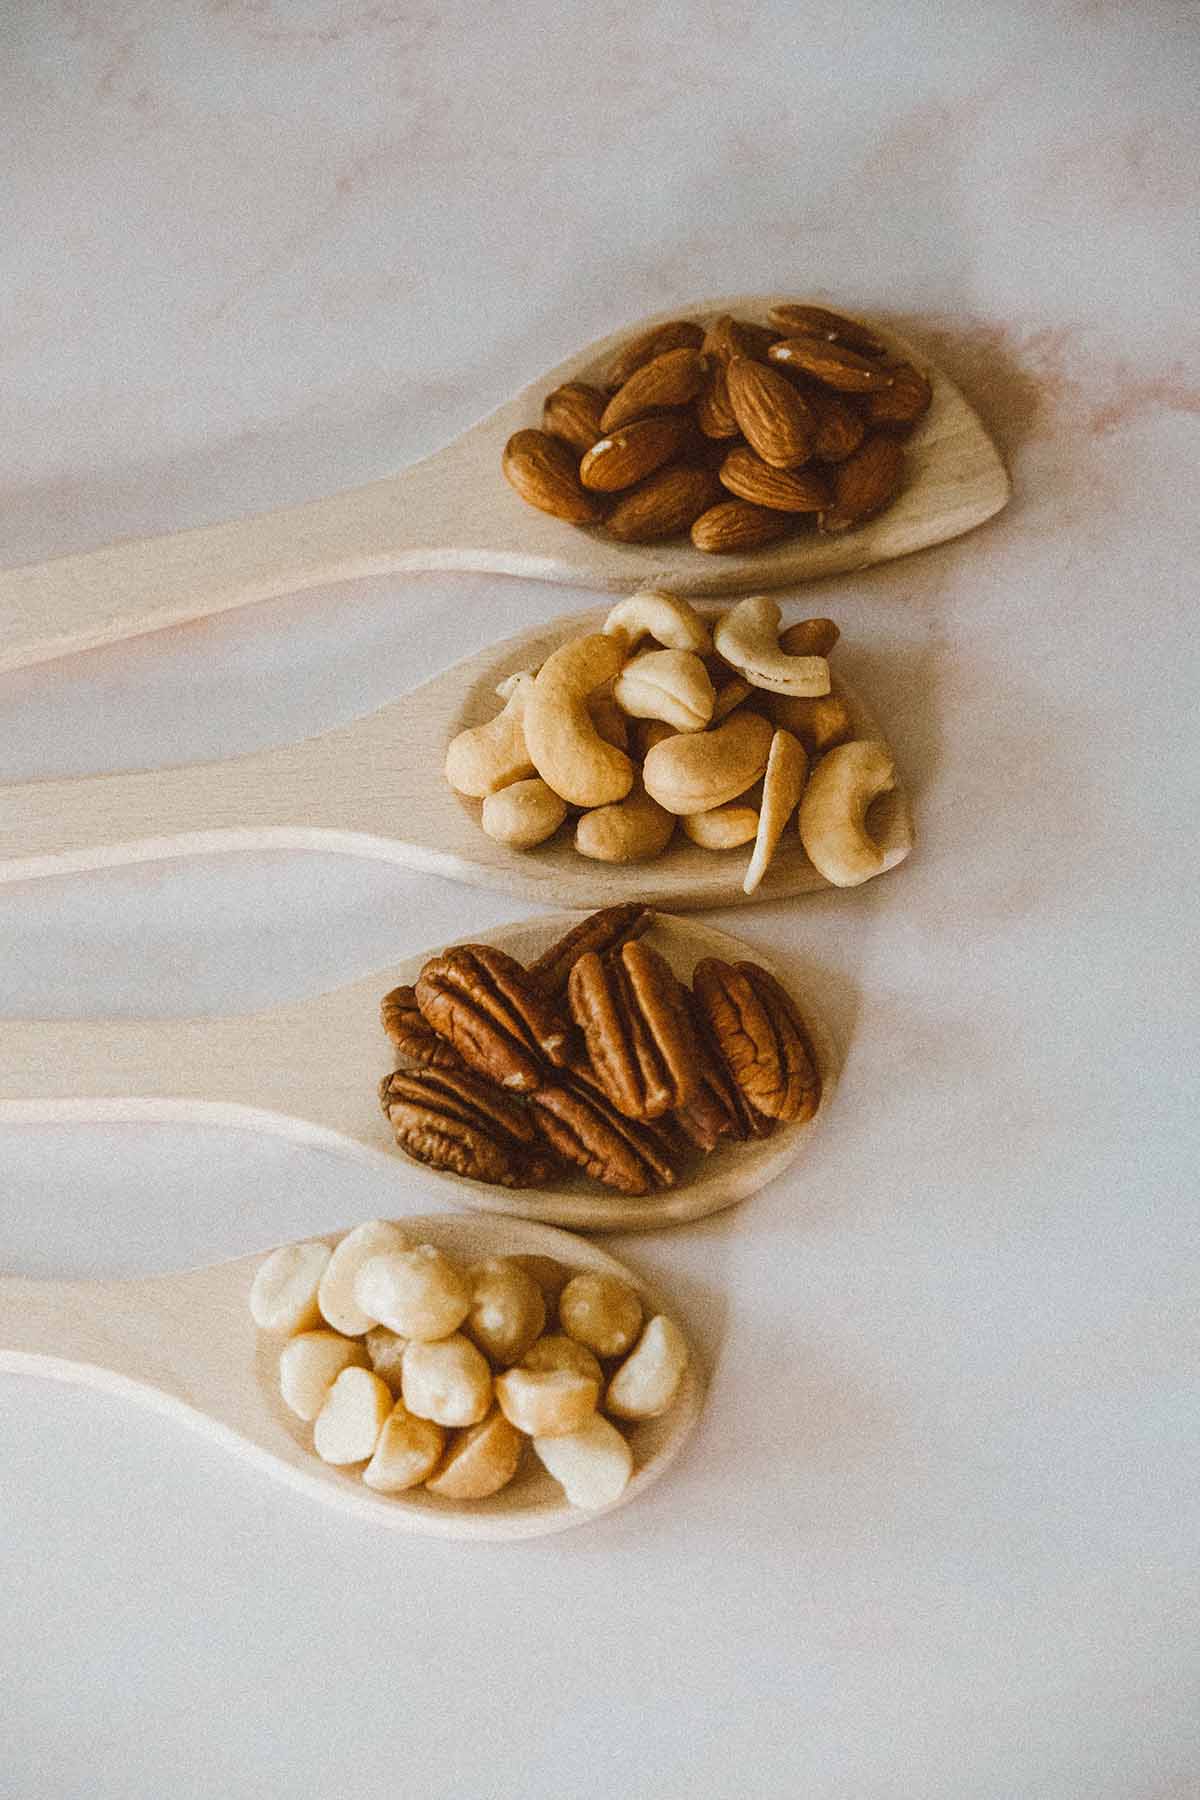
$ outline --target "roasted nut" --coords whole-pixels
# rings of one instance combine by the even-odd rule
[[[769,594],[745,598],[719,619],[714,630],[714,645],[725,661],[755,687],[771,692],[801,695],[822,695],[830,690],[829,664],[822,655],[789,655],[779,646],[780,606]]]
[[[648,1321],[634,1350],[618,1369],[609,1383],[604,1403],[607,1411],[617,1417],[634,1420],[659,1417],[669,1409],[677,1393],[690,1359],[687,1341],[677,1325],[664,1315],[656,1315]]]
[[[594,860],[625,864],[649,860],[665,851],[674,832],[675,818],[647,795],[640,775],[629,795],[619,802],[584,813],[577,822],[574,847],[581,854]]]
[[[732,675],[716,689],[711,724],[717,724],[735,710],[752,692],[750,684],[741,676]]]
[[[602,435],[600,422],[606,403],[606,395],[599,389],[577,381],[561,385],[547,396],[543,406],[543,428],[545,432],[562,439],[581,455]]]
[[[877,357],[885,354],[886,347],[874,332],[860,322],[819,306],[797,303],[781,303],[768,310],[768,322],[783,334],[822,338],[833,343],[843,345],[864,355]]]
[[[866,404],[867,417],[871,425],[904,432],[911,429],[924,415],[931,404],[932,390],[929,380],[908,362],[890,365],[892,385],[869,395]]]
[[[653,923],[653,913],[638,902],[616,905],[596,911],[570,930],[529,967],[528,976],[542,991],[554,999],[565,994],[570,971],[579,957],[591,951],[604,954],[645,933]]]
[[[355,1296],[360,1309],[373,1320],[412,1340],[427,1341],[445,1337],[458,1330],[470,1309],[470,1289],[460,1269],[446,1254],[428,1243],[412,1249],[389,1251],[373,1256],[360,1267],[355,1282]],[[411,1340],[404,1354],[406,1360],[413,1347]]]
[[[714,319],[707,328],[702,346],[703,353],[723,365],[727,365],[735,355],[764,360],[770,345],[776,339],[779,333],[766,327],[736,319],[727,313]]]
[[[601,419],[601,436],[661,410],[685,406],[698,393],[704,378],[704,364],[696,348],[683,346],[662,353],[639,367],[609,400]]]
[[[540,431],[527,429],[516,432],[506,443],[502,458],[503,473],[522,499],[539,510],[578,525],[599,523],[604,517],[604,507],[581,485],[576,458],[571,449],[559,439]]]
[[[827,507],[831,498],[827,478],[819,472],[806,468],[798,470],[772,467],[747,446],[739,446],[730,451],[721,464],[719,475],[722,485],[733,494],[755,505],[788,513],[816,513]]]
[[[571,973],[567,994],[573,1017],[583,1033],[595,1077],[606,1096],[626,1119],[653,1119],[686,1102],[695,1087],[695,1041],[680,982],[662,955],[642,942],[633,942],[603,959],[591,953],[578,960]]]
[[[585,489],[608,493],[631,488],[660,466],[674,458],[684,446],[689,430],[686,420],[679,414],[664,414],[634,421],[610,432],[595,443],[584,456],[579,467],[579,478]]]
[[[603,1371],[594,1353],[583,1344],[564,1334],[554,1334],[540,1338],[529,1348],[521,1359],[521,1367],[535,1371],[566,1370],[594,1379],[599,1387],[603,1382]]]
[[[589,1271],[576,1275],[563,1290],[559,1305],[560,1320],[565,1333],[603,1359],[626,1355],[635,1342],[642,1324],[643,1308],[637,1291],[615,1276]]]
[[[731,1138],[739,1142],[768,1137],[774,1129],[774,1121],[751,1107],[730,1072],[696,998],[689,991],[688,1002],[700,1047],[697,1067],[700,1077],[699,1091],[686,1106],[677,1110],[675,1120],[688,1138],[706,1154],[715,1150],[723,1139]]]
[[[366,1367],[368,1358],[362,1342],[329,1330],[304,1331],[289,1340],[281,1352],[279,1370],[281,1396],[292,1412],[302,1419],[311,1422],[320,1413],[330,1388],[343,1370],[352,1366]]]
[[[807,461],[811,454],[816,421],[811,408],[786,377],[775,368],[743,356],[733,356],[726,369],[731,408],[749,445],[771,468],[794,469]]]
[[[525,1109],[483,1077],[462,1070],[397,1072],[385,1078],[380,1089],[381,1104],[401,1149],[418,1162],[474,1180],[509,1187],[541,1186],[553,1172],[550,1160],[540,1150],[536,1128]]]
[[[634,723],[634,733],[635,743],[641,755],[643,762],[650,749],[667,738],[676,735],[673,727],[661,720],[639,720]]]
[[[455,1501],[482,1499],[496,1493],[510,1482],[518,1469],[524,1441],[522,1436],[498,1410],[493,1410],[485,1419],[457,1433],[451,1438],[439,1467],[424,1483],[429,1491]]]
[[[612,359],[605,373],[605,379],[610,390],[619,389],[638,368],[668,351],[682,347],[698,349],[703,341],[704,333],[699,325],[689,320],[678,320],[664,323],[650,328],[628,343]]]
[[[689,651],[666,648],[641,653],[626,664],[614,684],[613,697],[625,713],[633,717],[661,719],[678,731],[700,731],[710,722],[715,695],[708,671],[698,655]]]
[[[318,1300],[320,1284],[332,1256],[328,1245],[313,1241],[283,1246],[268,1255],[257,1270],[250,1290],[249,1305],[255,1325],[266,1331],[291,1333],[307,1331],[318,1323],[321,1315]]]
[[[315,1419],[313,1431],[314,1448],[323,1461],[336,1465],[345,1465],[366,1460],[372,1456],[393,1404],[391,1392],[381,1378],[365,1368],[352,1366],[343,1370],[333,1382]]]
[[[693,970],[693,990],[722,1058],[745,1098],[756,1111],[776,1120],[802,1122],[814,1115],[820,1098],[820,1078],[803,1023],[784,988],[762,968],[748,961],[732,965],[715,958],[705,958]]]
[[[409,1412],[447,1427],[464,1427],[480,1422],[486,1415],[492,1403],[492,1374],[486,1359],[469,1339],[456,1332],[435,1341],[409,1341],[402,1360],[402,1400]]]
[[[686,532],[697,518],[720,499],[722,490],[715,473],[699,463],[675,462],[660,467],[635,486],[622,491],[605,521],[608,534],[619,541],[630,543],[651,543]]]
[[[570,640],[551,655],[539,671],[524,714],[525,743],[537,772],[567,803],[585,807],[604,805],[623,798],[633,783],[634,768],[628,756],[601,738],[588,711],[588,696],[618,675],[624,662],[624,640],[598,633]]]
[[[903,450],[895,437],[879,433],[866,439],[855,453],[837,466],[834,478],[834,494],[832,506],[820,516],[820,526],[823,532],[838,532],[855,526],[874,516],[890,503],[899,488],[903,465]]]
[[[321,1314],[329,1325],[344,1335],[359,1336],[379,1321],[365,1312],[355,1298],[354,1291],[359,1271],[366,1261],[383,1251],[406,1249],[409,1241],[395,1225],[387,1221],[376,1220],[363,1223],[345,1235],[337,1245],[321,1279],[318,1297]]]
[[[828,389],[821,389],[814,383],[814,391],[807,396],[815,414],[817,427],[813,443],[813,458],[827,464],[836,464],[843,461],[857,450],[866,433],[866,422],[852,402]],[[877,398],[891,391],[883,389]]]
[[[608,614],[603,629],[606,635],[624,637],[628,650],[634,649],[643,637],[650,637],[665,648],[703,655],[712,651],[711,635],[705,621],[685,600],[663,590],[646,588],[617,603]]]
[[[538,776],[512,784],[484,798],[481,813],[481,823],[484,833],[494,840],[517,850],[531,849],[549,839],[561,826],[567,815],[567,804]]]
[[[831,620],[820,616],[808,619],[797,621],[779,631],[778,638],[779,647],[789,656],[802,657],[817,656],[827,658],[840,639],[839,627]]]
[[[730,401],[726,363],[713,359],[710,363],[705,380],[697,400],[696,409],[697,421],[704,436],[716,442],[736,437],[740,429]]]
[[[832,694],[818,697],[774,696],[769,703],[770,714],[779,726],[792,732],[813,759],[822,756],[827,750],[852,738],[854,734],[854,722],[843,696]]]
[[[576,1430],[595,1412],[601,1384],[593,1378],[565,1368],[535,1371],[524,1368],[510,1368],[496,1378],[495,1389],[497,1400],[506,1419],[518,1430],[531,1436],[558,1437]]]
[[[461,1330],[494,1362],[505,1366],[518,1361],[545,1328],[546,1309],[542,1291],[530,1273],[511,1257],[491,1257],[471,1266],[466,1272],[471,1291],[471,1307]]]
[[[583,1088],[578,1082],[562,1083],[542,1088],[529,1102],[545,1137],[558,1154],[596,1180],[627,1195],[635,1196],[674,1185],[676,1174],[668,1139],[651,1125],[622,1117],[598,1091]]]
[[[485,724],[463,730],[452,739],[446,751],[444,770],[449,785],[464,796],[481,798],[534,774],[534,766],[526,746],[523,721],[526,703],[533,691],[533,677],[522,671],[512,678],[503,711]]]
[[[446,1437],[443,1429],[433,1421],[414,1417],[399,1400],[386,1419],[372,1458],[363,1473],[363,1482],[375,1491],[391,1494],[405,1491],[420,1484],[435,1468],[443,1452]]]
[[[838,392],[868,393],[891,386],[892,376],[878,361],[824,338],[805,336],[792,336],[772,345],[768,354],[772,364],[800,371]]]
[[[712,850],[722,850],[739,847],[755,838],[759,824],[759,809],[752,805],[735,801],[692,815],[683,816],[681,822],[685,835],[698,846]]]
[[[408,1340],[385,1326],[375,1325],[365,1335],[364,1344],[371,1368],[386,1382],[396,1398],[400,1396],[402,1380],[402,1359]]]
[[[426,963],[414,987],[418,1004],[427,1022],[456,1049],[466,1064],[497,1084],[518,1092],[530,1091],[540,1083],[546,1063],[562,1067],[570,1035],[564,1020],[536,983],[514,959],[488,945],[464,945],[452,949]]]
[[[613,697],[612,684],[608,684],[588,696],[588,711],[595,729],[604,741],[622,751],[629,750],[629,722]]]
[[[763,780],[763,791],[754,851],[743,882],[743,891],[748,894],[755,892],[766,872],[784,830],[799,802],[804,786],[808,763],[806,752],[796,738],[786,730],[776,730]]]
[[[885,855],[866,830],[866,816],[872,801],[896,786],[896,772],[892,755],[884,743],[862,740],[842,744],[829,750],[816,766],[800,806],[799,829],[802,843],[813,866],[830,883],[839,887],[856,886],[882,871]]]
[[[633,1459],[630,1447],[617,1428],[601,1414],[597,1413],[583,1427],[568,1435],[550,1438],[534,1437],[532,1447],[550,1475],[561,1485],[569,1502],[583,1509],[596,1510],[614,1504],[626,1487],[632,1473]]]
[[[772,726],[758,713],[740,708],[719,726],[702,733],[676,734],[650,749],[644,760],[643,777],[647,792],[669,812],[688,816],[722,805],[744,793],[764,772],[773,735]]]
[[[732,499],[714,505],[695,520],[690,535],[694,547],[708,554],[731,554],[759,549],[790,534],[797,528],[796,516],[756,505],[742,499]]]
[[[452,1046],[439,1036],[423,1017],[417,1005],[415,991],[411,985],[402,985],[390,991],[381,1002],[381,1021],[385,1031],[395,1044],[397,1051],[409,1061],[424,1067],[446,1069],[462,1069],[462,1060]]]

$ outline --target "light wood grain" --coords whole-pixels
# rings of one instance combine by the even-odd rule
[[[304,505],[150,540],[128,542],[0,574],[0,671],[276,596],[351,578],[407,569],[489,570],[624,593],[652,580],[691,595],[761,591],[865,567],[959,536],[1002,509],[1010,486],[998,454],[972,409],[947,377],[933,370],[933,406],[909,445],[907,486],[893,507],[857,530],[829,538],[811,535],[749,555],[711,558],[687,543],[629,546],[538,513],[523,503],[500,476],[500,449],[514,430],[539,423],[545,393],[565,380],[593,378],[620,343],[657,320],[645,318],[590,346],[545,374],[443,450],[389,478]],[[761,320],[775,296],[723,297],[655,316],[709,318],[725,310]],[[928,366],[902,339],[876,325],[892,350]]]
[[[67,1121],[140,1122],[163,1119],[266,1130],[309,1146],[330,1148],[377,1161],[384,1153],[395,1180],[412,1193],[440,1191],[452,1203],[578,1229],[632,1231],[664,1227],[706,1216],[752,1195],[800,1157],[829,1107],[840,1061],[833,1038],[806,996],[807,971],[793,959],[764,957],[737,939],[688,919],[659,915],[649,938],[685,979],[701,956],[757,960],[775,973],[796,999],[809,1029],[824,1085],[820,1107],[808,1124],[780,1126],[768,1139],[729,1147],[696,1161],[676,1188],[640,1198],[627,1198],[580,1179],[541,1189],[512,1190],[475,1183],[414,1164],[395,1149],[375,1091],[394,1060],[379,1021],[379,1001],[391,987],[413,980],[438,945],[354,986],[254,1015],[195,1019],[6,1021],[0,1036],[0,1125]],[[578,914],[526,921],[490,931],[486,940],[529,963],[575,922]],[[69,1044],[72,1092],[64,1093],[64,1044]]]
[[[598,628],[606,613],[598,609],[557,619],[478,653],[377,712],[314,739],[208,765],[0,787],[0,884],[55,874],[232,850],[311,849],[365,857],[535,899],[539,904],[594,907],[632,898],[673,910],[738,905],[826,889],[790,825],[763,882],[751,897],[741,887],[751,850],[706,852],[678,833],[667,853],[650,863],[619,866],[592,862],[575,853],[569,827],[532,852],[516,852],[487,838],[479,825],[480,804],[454,795],[441,775],[445,746],[459,729],[493,716],[501,708],[494,686],[505,674],[536,665],[571,633]],[[884,852],[883,871],[897,867],[912,847],[912,819],[904,785],[874,804],[868,826]],[[887,737],[863,700],[842,685],[859,737]]]
[[[261,1253],[193,1271],[128,1281],[70,1282],[0,1279],[0,1372],[48,1377],[130,1397],[184,1423],[316,1500],[392,1529],[442,1537],[507,1540],[561,1531],[602,1516],[572,1507],[530,1452],[514,1483],[489,1499],[468,1504],[449,1501],[420,1489],[393,1497],[376,1494],[352,1471],[324,1464],[311,1449],[311,1429],[290,1413],[278,1393],[277,1362],[283,1339],[256,1332],[247,1299]],[[469,1262],[490,1255],[541,1253],[576,1269],[613,1273],[636,1286],[649,1310],[672,1312],[686,1332],[689,1322],[629,1268],[590,1243],[558,1231],[516,1220],[449,1215],[396,1215],[403,1229]],[[703,1376],[693,1360],[675,1405],[663,1418],[636,1425],[628,1432],[636,1466],[629,1484],[610,1512],[636,1498],[665,1472],[697,1422],[703,1399]]]

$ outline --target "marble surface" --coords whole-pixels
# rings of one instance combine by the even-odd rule
[[[0,555],[14,563],[330,492],[432,449],[582,341],[697,292],[819,289],[892,315],[963,383],[1011,460],[1016,497],[1001,519],[962,542],[795,599],[842,622],[848,669],[887,721],[917,801],[921,846],[905,868],[859,892],[717,916],[755,945],[796,947],[847,1050],[837,1107],[801,1169],[736,1212],[669,1234],[613,1242],[694,1317],[714,1374],[709,1412],[679,1467],[638,1506],[563,1539],[499,1549],[396,1540],[319,1511],[150,1414],[79,1391],[7,1377],[0,1386],[0,1666],[6,1726],[0,1793],[22,1800],[331,1794],[737,1800],[1189,1800],[1200,1793],[1196,1719],[1198,1559],[1195,1099],[1197,325],[1197,14],[1185,0],[731,6],[724,0],[486,6],[394,0],[51,0],[7,12],[0,72],[6,226],[0,263]],[[318,594],[0,679],[0,780],[181,760],[296,737],[381,703],[459,653],[582,598],[512,583],[435,579]],[[12,888],[0,896],[0,1013],[239,1011],[351,980],[413,947],[520,915],[519,904],[347,858],[228,857]],[[83,1274],[174,1267],[429,1203],[419,1184],[241,1132],[67,1127],[0,1131],[0,1255],[9,1272]],[[63,1026],[63,1088],[88,1086]]]

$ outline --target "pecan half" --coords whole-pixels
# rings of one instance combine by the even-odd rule
[[[523,1106],[467,1070],[397,1071],[383,1079],[379,1091],[382,1108],[391,1123],[398,1146],[417,1162],[489,1184],[517,1187],[542,1185],[552,1174],[552,1160],[539,1152],[538,1127]]]
[[[521,1092],[533,1091],[543,1079],[546,1063],[560,1067],[568,1050],[570,1030],[558,1009],[514,959],[487,945],[462,945],[425,964],[414,990],[421,1014],[437,1035],[450,1043],[467,1065],[501,1086]]]
[[[451,1069],[463,1067],[462,1060],[452,1046],[438,1035],[423,1017],[417,1005],[415,991],[409,984],[392,989],[381,1001],[380,1014],[383,1027],[399,1053],[411,1062],[427,1067]]]
[[[624,903],[598,910],[569,931],[529,967],[528,976],[547,994],[555,998],[565,994],[571,970],[580,957],[589,952],[605,954],[644,934],[653,922],[652,911],[637,903]]]
[[[568,998],[573,1016],[583,1031],[594,1073],[608,1099],[627,1118],[652,1119],[689,1102],[699,1090],[696,1035],[686,1008],[685,991],[664,958],[648,945],[634,941],[604,959],[591,952],[576,961],[568,982]]]
[[[708,1030],[707,1023],[693,995],[685,990],[687,1006],[697,1037],[699,1052],[697,1063],[699,1087],[692,1099],[675,1111],[675,1120],[692,1143],[707,1155],[715,1150],[725,1138],[743,1142],[749,1138],[770,1136],[775,1122],[750,1107],[737,1084],[732,1078]]]
[[[721,1055],[743,1096],[756,1111],[776,1120],[803,1122],[815,1113],[821,1093],[820,1077],[804,1025],[787,993],[767,971],[750,962],[731,964],[710,957],[697,964],[693,974],[693,989]]]
[[[546,1086],[531,1097],[530,1109],[536,1116],[544,1137],[559,1155],[601,1183],[633,1197],[672,1186],[676,1179],[676,1163],[669,1140],[663,1130],[622,1117],[597,1090],[566,1081]]]

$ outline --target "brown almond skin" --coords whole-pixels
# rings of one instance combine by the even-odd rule
[[[806,469],[798,471],[773,468],[746,446],[739,446],[728,453],[720,469],[720,481],[731,493],[756,505],[784,512],[801,513],[818,512],[829,506],[832,496],[827,478],[817,472]]]
[[[793,623],[780,632],[778,642],[785,654],[797,656],[818,655],[827,658],[840,639],[840,630],[833,620],[822,617],[815,617]]]
[[[760,548],[790,534],[796,527],[795,515],[756,506],[738,498],[717,504],[701,515],[692,526],[691,539],[695,548],[710,554],[727,554]]]
[[[604,434],[600,422],[608,398],[600,389],[583,383],[565,383],[548,395],[543,406],[543,431],[563,440],[582,455]]]
[[[619,389],[637,369],[665,352],[683,347],[699,350],[705,334],[699,325],[688,319],[667,322],[651,328],[626,344],[611,361],[605,373],[605,380],[611,392]]]
[[[854,403],[831,390],[818,388],[811,401],[817,421],[817,429],[813,444],[813,458],[826,463],[837,463],[843,461],[858,449],[867,431],[866,421]]]
[[[857,321],[821,307],[796,303],[782,303],[769,309],[768,320],[782,334],[790,336],[809,336],[820,337],[868,356],[883,356],[887,347],[869,328]]]
[[[773,468],[796,468],[809,459],[816,423],[810,406],[780,371],[742,356],[733,357],[727,367],[730,404],[739,427],[753,450]]]
[[[579,478],[585,488],[602,492],[618,491],[631,487],[676,455],[688,435],[688,421],[679,414],[668,414],[634,422],[599,440],[584,456],[579,468]]]
[[[866,404],[867,417],[871,425],[894,430],[910,430],[926,413],[932,401],[932,388],[927,378],[910,363],[899,363],[889,369],[893,379],[892,386],[869,395]]]
[[[771,346],[768,357],[772,363],[799,370],[837,392],[868,393],[892,385],[892,373],[876,361],[822,338],[797,336],[785,339]]]
[[[856,453],[835,469],[833,506],[820,518],[821,529],[826,532],[837,532],[851,528],[882,510],[894,497],[900,484],[903,462],[903,449],[895,438],[881,433],[867,439]]]
[[[574,451],[559,439],[541,431],[528,429],[516,432],[507,442],[502,457],[503,473],[514,488],[527,503],[548,514],[578,525],[599,523],[604,515],[603,505],[581,487]]]
[[[771,343],[776,340],[778,334],[766,327],[739,320],[725,313],[713,321],[706,330],[702,346],[704,353],[726,365],[736,354],[764,361]]]
[[[699,352],[689,346],[666,352],[640,367],[609,401],[602,416],[599,436],[609,433],[623,425],[661,410],[686,405],[697,395],[704,381],[705,369]]]
[[[635,487],[622,495],[607,518],[607,529],[611,535],[623,542],[642,543],[658,541],[687,531],[696,519],[722,496],[721,484],[712,471],[691,464],[672,464],[656,471]]]
[[[739,436],[739,427],[730,402],[727,373],[725,363],[713,355],[702,387],[697,398],[695,411],[700,430],[706,438],[718,441]]]

